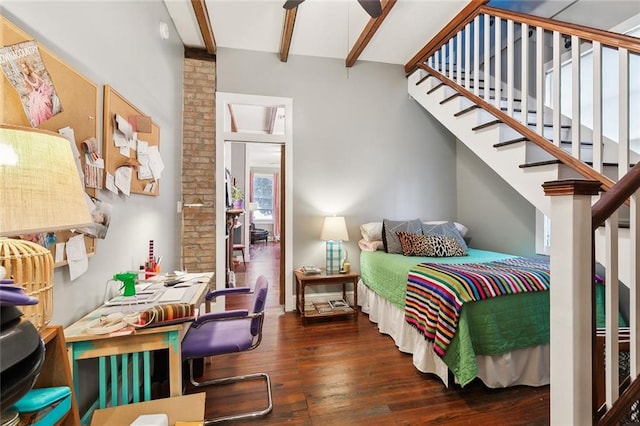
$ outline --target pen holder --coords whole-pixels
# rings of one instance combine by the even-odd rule
[[[148,279],[156,275],[160,272],[160,266],[154,261],[150,261],[145,264],[145,279]]]

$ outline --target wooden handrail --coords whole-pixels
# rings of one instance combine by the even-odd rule
[[[604,415],[598,422],[599,425],[618,425],[620,421],[629,411],[631,407],[638,399],[638,395],[640,395],[640,380],[635,379],[615,403]]]
[[[546,30],[556,31],[566,35],[574,35],[586,40],[599,42],[606,46],[621,48],[625,48],[634,53],[640,53],[640,39],[633,37],[571,23],[567,22],[538,17],[488,6],[483,6],[478,9],[478,13],[484,13],[501,18],[513,20],[519,23],[525,23],[535,27],[541,27]]]
[[[603,224],[605,220],[623,204],[625,203],[628,198],[640,188],[640,163],[638,163],[614,185],[611,189],[601,196],[599,200],[592,206],[592,226],[594,230]]]
[[[416,66],[430,56],[455,34],[458,32],[478,14],[478,9],[486,4],[490,0],[471,0],[468,5],[464,8],[430,41],[405,65],[405,73],[410,74],[417,69]]]
[[[600,181],[603,190],[608,191],[614,186],[615,182],[595,170],[559,147],[551,143],[546,139],[518,121],[476,95],[441,74],[432,68],[422,63],[417,65],[438,79],[444,84],[450,87],[454,90],[462,94],[470,100],[518,132],[563,163],[586,178]]]

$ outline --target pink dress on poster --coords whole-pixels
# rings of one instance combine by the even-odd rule
[[[48,83],[34,72],[30,67],[28,63],[22,62],[22,74],[29,90],[29,119],[35,128],[53,116],[53,100],[52,98],[54,90],[52,85]]]

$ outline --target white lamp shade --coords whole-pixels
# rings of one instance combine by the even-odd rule
[[[324,223],[321,234],[321,240],[344,241],[348,241],[349,239],[345,218],[341,216],[329,216],[324,218]]]
[[[3,124],[0,128],[0,237],[78,228],[91,225],[92,220],[69,140],[53,132]]]

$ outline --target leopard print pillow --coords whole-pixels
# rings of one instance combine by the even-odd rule
[[[426,235],[404,232],[398,232],[397,234],[401,244],[403,256],[433,256],[433,251],[432,246]]]
[[[451,237],[440,236],[434,235],[426,235],[433,250],[433,256],[438,257],[466,256],[467,254],[463,248],[459,245],[455,238]]]
[[[443,257],[464,256],[468,253],[458,244],[455,238],[433,235],[428,235],[416,234],[405,232],[398,232],[397,234],[402,246],[403,256],[410,256]]]

